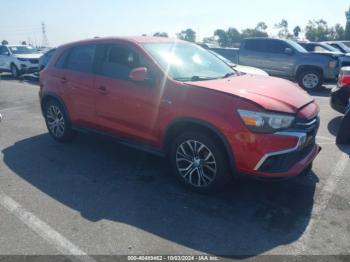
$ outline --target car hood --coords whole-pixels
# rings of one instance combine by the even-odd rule
[[[39,58],[44,54],[40,53],[35,53],[31,54],[21,54],[13,55],[18,58],[29,59],[37,59]]]
[[[252,101],[267,110],[289,113],[295,114],[304,106],[314,101],[314,100],[309,94],[294,83],[290,81],[279,78],[266,76],[248,75],[236,76],[224,79],[205,81],[186,82],[189,85],[214,90],[236,96]]]

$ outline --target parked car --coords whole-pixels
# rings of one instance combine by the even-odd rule
[[[39,67],[38,68],[39,59],[42,54],[38,53],[36,49],[30,46],[24,45],[0,45],[0,72],[10,72],[16,78],[23,74],[32,73],[38,71]]]
[[[345,113],[348,108],[349,110],[350,104],[350,67],[343,67],[341,70],[339,77],[338,83],[336,87],[332,89],[331,94],[331,98],[330,102],[333,109],[343,114]]]
[[[71,140],[74,130],[91,130],[117,137],[124,142],[168,157],[175,175],[182,183],[196,191],[205,192],[217,190],[238,174],[248,174],[264,178],[283,178],[296,176],[310,167],[321,148],[314,141],[319,125],[319,108],[314,99],[293,83],[283,79],[263,76],[245,75],[238,75],[232,68],[212,54],[192,43],[164,38],[134,37],[136,38],[101,38],[72,43],[59,47],[46,67],[40,74],[40,89],[39,94],[41,106],[49,132],[56,141],[65,142]]]
[[[291,40],[267,38],[250,38],[244,40],[241,44],[239,52],[239,64],[244,65],[257,67],[267,72],[271,75],[282,77],[298,81],[299,85],[305,89],[310,90],[314,90],[322,86],[324,80],[336,80],[339,73],[339,63],[338,59],[318,54],[310,53],[297,43]]]
[[[232,62],[221,55],[211,50],[208,50],[208,51],[216,56],[221,60],[223,61],[236,71],[240,72],[238,73],[248,74],[265,76],[269,76],[268,73],[258,68],[247,66],[238,65],[233,63]]]
[[[235,64],[239,64],[239,48],[210,48],[210,50],[215,52],[215,53],[219,54],[223,57],[224,57],[230,61]]]
[[[307,51],[317,53],[328,53],[338,55],[343,53],[334,47],[326,43],[314,42],[298,42],[301,46],[305,48]]]
[[[53,48],[49,50],[44,53],[39,59],[39,71],[43,70],[46,66],[51,58],[53,54],[56,50],[56,48]]]
[[[310,42],[299,42],[300,45],[304,47],[307,51],[314,53],[321,54],[327,56],[329,56],[335,59],[339,59],[340,67],[346,66],[350,66],[350,52],[349,54],[345,54],[334,47],[326,43]]]
[[[332,46],[340,51],[345,54],[346,54],[350,53],[350,41],[330,41],[326,42],[323,43],[326,43]]]

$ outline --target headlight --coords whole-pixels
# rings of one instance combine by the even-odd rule
[[[28,61],[28,59],[22,58],[17,58],[18,60],[24,62]]]
[[[338,63],[338,61],[334,60],[336,61],[330,61],[328,66],[330,66],[328,67],[332,69],[337,67]]]
[[[279,114],[273,113],[268,113],[258,112],[243,110],[237,110],[240,116],[245,124],[250,130],[254,132],[267,133],[273,133],[282,129],[289,128],[292,124],[295,118],[295,117],[288,115]]]

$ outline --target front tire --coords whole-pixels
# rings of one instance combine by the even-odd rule
[[[63,142],[68,142],[72,140],[73,136],[73,131],[71,125],[64,108],[63,108],[62,104],[55,100],[51,100],[46,104],[45,109],[45,120],[48,130],[50,134],[56,141]]]
[[[20,76],[20,72],[16,65],[14,64],[12,64],[11,67],[11,73],[13,77],[14,78],[18,78]]]
[[[306,69],[301,72],[298,77],[298,82],[299,84],[303,89],[311,91],[319,89],[322,86],[323,82],[323,78],[322,73],[317,70],[313,69]]]
[[[205,133],[193,132],[186,132],[176,138],[172,144],[170,152],[170,158],[173,171],[182,184],[194,191],[202,193],[208,193],[217,191],[227,184],[227,183],[231,178],[229,164],[223,146],[215,139]]]

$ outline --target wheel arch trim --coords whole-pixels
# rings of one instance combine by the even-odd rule
[[[167,143],[170,138],[169,136],[170,134],[170,130],[176,126],[176,125],[185,124],[192,124],[208,129],[216,135],[220,140],[224,147],[226,155],[227,155],[230,167],[230,170],[236,173],[237,173],[233,150],[230,145],[230,144],[226,138],[220,130],[212,124],[204,120],[203,120],[196,118],[186,117],[182,117],[174,120],[167,126],[164,133],[162,138],[163,146],[163,150],[166,154],[168,148],[166,147],[168,147]]]

